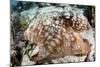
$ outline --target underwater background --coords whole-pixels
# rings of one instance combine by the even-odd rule
[[[92,57],[88,58],[87,56],[82,62],[88,62],[95,61],[95,6],[81,5],[73,4],[59,3],[55,3],[39,2],[24,1],[20,1],[12,0],[9,2],[11,2],[10,7],[10,12],[11,16],[10,18],[11,20],[10,25],[11,23],[10,27],[11,25],[10,32],[11,32],[10,37],[11,53],[11,67],[25,65],[33,65],[48,64],[54,64],[51,61],[45,62],[38,61],[38,62],[31,61],[29,58],[23,55],[25,51],[25,55],[26,54],[29,52],[25,49],[31,48],[26,46],[31,43],[28,43],[30,42],[24,40],[24,36],[23,35],[26,30],[33,24],[34,26],[34,20],[38,20],[37,17],[37,15],[44,13],[48,13],[47,14],[52,11],[52,12],[54,11],[63,12],[64,8],[66,13],[67,11],[67,15],[68,15],[72,14],[70,13],[71,11],[74,15],[78,15],[82,14],[82,16],[86,17],[92,30],[93,31],[89,31],[87,34],[86,36],[88,40],[88,37],[89,37],[89,41],[92,43],[93,47],[94,47],[92,52],[90,53],[92,53]],[[55,63],[64,63],[62,62],[64,61],[60,62],[60,60],[56,60]],[[70,63],[72,62],[76,62],[72,60],[73,61],[66,61],[66,62]],[[52,13],[51,17],[53,15]],[[43,15],[44,17],[46,16],[44,15]],[[89,35],[91,36],[87,36],[87,35]],[[91,37],[92,34],[93,37]],[[24,58],[25,60],[22,59]],[[80,62],[82,61],[77,61]]]

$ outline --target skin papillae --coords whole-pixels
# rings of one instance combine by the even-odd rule
[[[26,40],[28,40],[34,44],[35,43],[36,48],[34,48],[32,53],[30,55],[31,60],[36,61],[42,61],[46,59],[51,59],[58,58],[62,57],[62,58],[66,56],[82,56],[86,55],[86,57],[89,53],[91,49],[91,45],[89,43],[87,39],[83,39],[79,33],[83,31],[87,30],[87,28],[88,22],[86,18],[82,16],[83,17],[77,18],[77,21],[75,21],[73,20],[73,16],[71,16],[67,17],[63,15],[59,16],[53,16],[47,15],[48,18],[45,21],[44,16],[46,14],[39,14],[41,15],[37,15],[37,17],[33,22],[33,24],[28,27],[24,33],[24,36]],[[38,49],[37,50],[37,51],[34,50]]]

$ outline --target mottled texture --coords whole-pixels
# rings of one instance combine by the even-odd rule
[[[11,33],[10,37],[11,45],[11,67],[23,65],[37,65],[44,64],[63,63],[82,62],[88,62],[86,61],[92,62],[90,61],[95,61],[95,7],[93,6],[82,5],[78,5],[59,3],[58,4],[54,3],[31,2],[21,1],[17,1],[16,5],[15,6],[11,5]]]
[[[81,34],[80,33],[87,31],[89,23],[85,16],[81,14],[79,16],[78,14],[76,20],[75,17],[77,16],[67,15],[61,13],[63,12],[55,11],[50,11],[52,12],[42,13],[38,14],[37,16],[32,22],[27,29],[24,34],[25,39],[31,41],[32,43],[36,43],[37,48],[38,47],[36,52],[36,48],[34,49],[33,50],[33,54],[29,56],[32,56],[30,57],[32,61],[35,61],[41,63],[45,61],[49,61],[47,60],[52,61],[52,63],[58,63],[62,62],[66,61],[64,62],[80,62],[85,60],[86,56],[90,53],[91,49],[91,45],[92,46],[89,42],[88,38],[83,38]],[[59,61],[60,62],[53,62],[53,60],[55,59],[60,59]],[[65,61],[61,61],[61,60],[60,58],[61,58]],[[63,59],[66,58],[65,60]],[[70,57],[70,61],[69,59]],[[78,59],[75,59],[76,58]]]

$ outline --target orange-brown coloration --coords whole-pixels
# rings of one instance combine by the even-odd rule
[[[49,24],[48,25],[44,24],[47,22],[42,22],[42,20],[40,24],[40,22],[36,22],[38,23],[34,25],[33,23],[32,27],[28,28],[25,32],[24,35],[26,40],[28,40],[32,42],[35,42],[39,48],[39,52],[30,59],[33,59],[35,61],[44,60],[42,59],[48,58],[52,58],[50,59],[60,57],[70,56],[83,55],[87,55],[89,52],[91,47],[88,42],[87,40],[83,39],[80,35],[76,30],[80,31],[82,30],[78,30],[78,29],[80,25],[81,27],[79,28],[82,28],[84,26],[85,27],[86,25],[82,23],[78,24],[78,25],[78,28],[76,28],[77,26],[73,26],[69,23],[73,23],[72,22],[71,20],[67,20],[61,19],[59,20],[58,20],[54,22],[49,22]],[[75,25],[78,23],[76,23],[72,24]],[[38,17],[37,19],[39,19]],[[82,27],[81,25],[83,25]]]

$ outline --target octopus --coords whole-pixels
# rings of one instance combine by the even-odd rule
[[[60,14],[56,12],[56,15],[52,14],[54,12],[51,12],[47,14],[43,13],[45,14],[38,14],[37,16],[32,22],[29,26],[24,33],[24,37],[26,41],[27,40],[31,42],[32,48],[34,50],[30,51],[29,52],[30,60],[33,61],[37,61],[35,62],[42,63],[44,61],[51,61],[53,59],[59,58],[63,58],[67,56],[72,56],[79,57],[86,56],[90,53],[91,49],[91,45],[87,39],[83,38],[82,37],[79,33],[87,30],[88,28],[88,22],[87,18],[83,15],[78,16],[76,21],[75,19],[74,21],[73,15],[68,16],[63,13],[60,13]],[[44,18],[45,17],[47,18]]]

